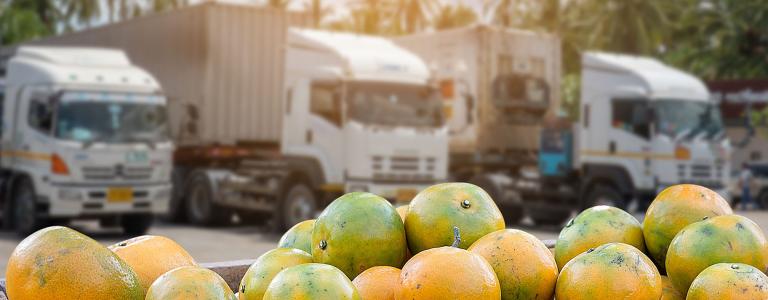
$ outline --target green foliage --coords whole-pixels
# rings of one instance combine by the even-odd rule
[[[439,30],[467,26],[477,22],[478,17],[473,9],[464,5],[460,4],[456,6],[443,5],[435,17],[433,22],[435,29]]]
[[[50,34],[50,30],[46,25],[33,10],[16,7],[10,7],[0,4],[0,9],[3,13],[0,13],[0,33],[2,33],[0,40],[0,45],[7,45],[17,43],[21,41],[42,37]]]

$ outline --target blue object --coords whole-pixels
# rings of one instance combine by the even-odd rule
[[[572,165],[573,153],[573,131],[568,127],[564,128],[546,127],[542,129],[540,140],[540,147],[538,163],[541,176],[546,177],[555,177],[567,175]]]

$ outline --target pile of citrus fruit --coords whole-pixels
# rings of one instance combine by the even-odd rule
[[[746,217],[734,215],[727,202],[713,191],[697,185],[676,185],[662,191],[648,209],[642,223],[626,212],[614,207],[598,206],[584,210],[563,228],[553,250],[525,231],[505,228],[503,216],[489,195],[479,187],[465,183],[446,183],[430,187],[421,192],[406,206],[395,208],[386,200],[371,193],[350,193],[337,198],[316,219],[299,223],[283,235],[277,248],[262,255],[250,266],[234,293],[219,275],[198,265],[188,253],[172,240],[157,236],[141,236],[107,247],[69,228],[51,227],[36,232],[20,243],[10,258],[6,275],[8,296],[11,300],[40,299],[354,299],[592,299],[768,299],[768,243],[761,229]]]

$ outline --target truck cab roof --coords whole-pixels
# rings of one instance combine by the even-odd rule
[[[22,46],[18,48],[15,54],[9,61],[7,83],[9,85],[36,84],[59,84],[65,86],[76,86],[86,89],[90,86],[97,87],[101,90],[110,89],[153,92],[160,91],[160,86],[153,76],[144,70],[132,64],[124,52],[120,50],[100,48]]]
[[[295,47],[333,54],[343,63],[341,74],[351,79],[358,80],[404,82],[418,84],[425,84],[429,78],[429,71],[425,63],[416,55],[398,46],[393,42],[385,38],[363,35],[315,30],[290,28],[288,38],[290,47]]]
[[[653,58],[606,53],[598,52],[588,52],[583,55],[582,61],[583,69],[587,72],[591,71],[612,73],[614,75],[624,73],[643,85],[645,89],[645,94],[651,99],[668,98],[705,101],[710,101],[709,93],[703,82],[692,75],[664,64]]]

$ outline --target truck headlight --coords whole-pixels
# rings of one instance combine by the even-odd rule
[[[68,189],[64,188],[58,190],[58,197],[60,200],[73,201],[82,201],[83,199],[83,195],[80,190],[72,189]]]

